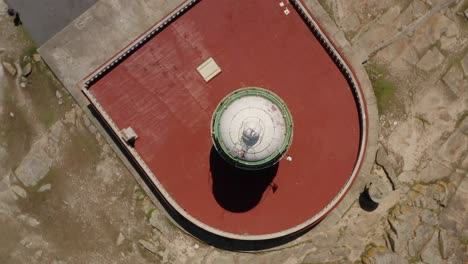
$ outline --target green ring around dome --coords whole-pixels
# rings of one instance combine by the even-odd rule
[[[278,97],[277,95],[272,92],[262,88],[252,87],[245,87],[237,90],[228,95],[220,102],[215,111],[212,118],[211,131],[213,143],[216,150],[223,158],[225,160],[232,165],[239,168],[251,170],[257,170],[269,167],[277,163],[286,153],[292,143],[293,133],[293,120],[289,110],[283,100]],[[285,139],[281,148],[276,151],[266,158],[258,161],[247,161],[231,154],[231,152],[227,149],[220,136],[220,120],[226,108],[234,101],[247,96],[260,96],[272,102],[280,109],[285,121]]]

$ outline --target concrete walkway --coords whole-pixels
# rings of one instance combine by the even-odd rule
[[[43,44],[64,28],[76,18],[98,1],[96,0],[33,0],[6,0],[6,1],[10,8],[13,8],[19,12],[21,20],[31,36],[33,40],[38,46]]]

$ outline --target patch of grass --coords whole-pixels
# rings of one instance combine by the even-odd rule
[[[83,168],[90,168],[95,167],[99,160],[102,150],[98,142],[95,138],[91,133],[75,131],[76,132],[71,133],[64,152],[63,157],[63,168],[67,168],[68,171],[72,173],[78,173],[82,172]]]
[[[17,28],[17,34],[18,40],[15,42],[20,43],[21,47],[20,49],[21,53],[17,55],[24,56],[31,56],[36,52],[37,48],[32,39],[29,33],[24,27],[25,26],[20,26],[18,27]]]
[[[465,11],[468,7],[468,0],[465,0],[464,2],[457,11],[457,12],[462,14],[463,16],[464,9]]]
[[[402,12],[408,8],[412,2],[411,0],[399,0],[398,3],[398,4],[400,7],[401,8],[401,12]]]
[[[465,245],[466,247],[468,244],[468,237],[460,237],[459,239],[461,243]]]
[[[136,198],[139,201],[143,200],[146,196],[147,196],[144,190],[140,188],[138,188],[135,190]]]
[[[387,79],[381,78],[382,79],[377,79],[374,83],[374,91],[377,99],[379,112],[383,113],[384,111],[390,103],[392,98],[394,97],[395,88],[393,83]]]
[[[390,107],[395,98],[396,85],[393,81],[388,78],[388,71],[384,66],[373,63],[366,64],[366,69],[369,75],[373,88],[376,97],[379,114],[385,114]]]
[[[2,104],[4,113],[0,118],[1,125],[0,128],[0,144],[6,147],[8,154],[6,158],[2,162],[12,169],[16,168],[22,158],[26,155],[30,148],[35,134],[34,128],[31,124],[30,120],[26,111],[18,107],[17,104],[12,81],[9,81],[4,92],[4,96]],[[14,113],[14,117],[10,117],[10,113]]]
[[[383,247],[379,246],[372,242],[371,242],[366,245],[364,250],[362,254],[361,253],[361,258],[362,260],[366,260],[368,261],[375,253],[377,251],[380,249],[383,249]]]
[[[462,111],[464,112],[460,113],[458,117],[455,125],[455,129],[458,129],[462,123],[465,119],[466,118],[468,117],[468,111]]]
[[[373,242],[369,242],[365,247],[365,251],[367,251],[373,248],[377,248],[380,247]]]
[[[57,181],[57,179],[64,173],[59,168],[52,166],[49,171],[36,185],[29,187],[25,187],[30,193],[35,192],[37,192],[43,185]]]
[[[32,73],[28,79],[31,83],[24,89],[29,95],[31,99],[34,112],[39,122],[48,128],[63,116],[64,112],[68,111],[71,107],[72,101],[62,88],[61,84],[43,64],[33,64],[33,69]],[[56,94],[57,89],[61,92],[63,104],[59,106]]]
[[[408,263],[412,263],[410,264],[417,263],[421,263],[422,261],[421,257],[418,255],[417,256],[411,257],[408,259]]]
[[[334,14],[333,9],[329,0],[319,0],[318,2],[329,15],[332,18],[334,18]]]
[[[60,177],[64,175],[64,169],[52,166],[47,174],[36,185],[32,186],[27,186],[20,184],[21,187],[28,191],[28,196],[26,199],[18,201],[18,204],[21,209],[35,215],[41,215],[45,210],[49,210],[51,201],[56,201],[53,203],[59,202],[61,205],[63,200],[67,195],[67,191],[70,188],[75,188],[75,186],[71,186],[69,180],[65,177]],[[51,190],[43,192],[37,192],[44,184],[51,184]],[[49,195],[53,192],[53,196]]]
[[[37,47],[35,45],[31,45],[27,47],[26,47],[23,52],[23,57],[25,56],[32,57],[32,55],[37,53]]]
[[[42,123],[47,128],[57,121],[61,116],[71,105],[71,101],[62,90],[62,85],[61,84],[50,71],[46,64],[33,62],[31,58],[37,51],[37,46],[33,43],[29,34],[22,25],[17,28],[18,43],[21,43],[19,58],[20,62],[23,66],[28,62],[32,62],[32,74],[28,78],[28,82],[27,87],[22,90],[28,94],[32,101],[33,113],[40,123]],[[60,90],[63,95],[63,105],[58,105],[58,100],[55,95],[55,90]],[[29,61],[23,61],[23,57],[29,57]]]
[[[428,126],[432,124],[431,123],[421,115],[416,115],[414,118],[418,120],[423,124],[423,128],[427,127],[425,126],[428,125]]]
[[[149,210],[146,215],[146,220],[149,221],[151,219],[152,215],[156,210],[156,208],[153,208]]]

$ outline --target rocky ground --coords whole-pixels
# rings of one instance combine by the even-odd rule
[[[253,253],[239,253],[220,250],[199,241],[181,231],[166,216],[162,210],[154,206],[81,109],[74,102],[37,54],[23,27],[16,27],[6,12],[6,5],[0,0],[0,60],[2,64],[0,74],[0,182],[0,263],[341,263],[468,263],[468,227],[467,206],[468,200],[468,67],[468,1],[442,0],[355,0],[320,0],[321,4],[342,31],[351,45],[361,53],[373,85],[378,103],[381,131],[379,141],[380,147],[369,186],[370,195],[380,204],[368,204],[365,199],[358,200],[332,230],[313,230],[279,250]]]

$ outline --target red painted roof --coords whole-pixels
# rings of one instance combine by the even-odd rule
[[[91,87],[90,90],[120,129],[131,126],[139,136],[135,148],[171,196],[186,212],[207,225],[229,233],[258,235],[274,233],[297,226],[317,214],[336,196],[352,173],[358,155],[360,140],[359,114],[350,86],[335,64],[290,4],[280,8],[279,1],[261,0],[204,0],[179,18]],[[277,167],[261,173],[243,172],[228,167],[212,148],[210,129],[211,116],[221,99],[234,90],[249,86],[260,87],[271,90],[282,98],[290,109],[294,122],[293,144],[287,154],[294,159],[290,162],[283,159]],[[195,69],[211,56],[223,71],[207,84]],[[284,13],[286,6],[290,11],[289,16]]]

